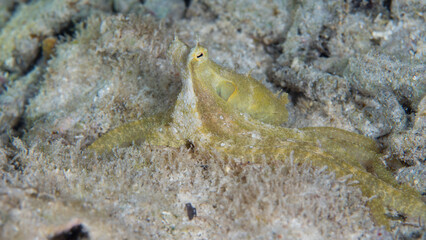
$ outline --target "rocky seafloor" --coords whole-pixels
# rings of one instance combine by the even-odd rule
[[[0,239],[316,239],[426,239],[424,219],[396,219],[390,230],[375,225],[369,214],[366,199],[348,179],[336,179],[335,174],[306,165],[299,166],[268,161],[247,165],[216,152],[151,146],[145,144],[115,149],[110,155],[96,158],[87,154],[84,149],[102,134],[118,126],[162,111],[172,105],[180,89],[181,80],[167,57],[166,50],[175,35],[192,46],[198,41],[208,48],[213,61],[242,73],[253,70],[253,76],[274,92],[283,91],[289,93],[290,103],[286,106],[291,114],[285,127],[326,126],[335,127],[365,135],[376,140],[383,154],[382,160],[391,168],[397,180],[411,185],[424,195],[426,191],[425,147],[426,143],[426,0],[368,0],[303,1],[201,0],[0,0]],[[190,220],[185,207],[188,202],[197,209],[197,216]]]

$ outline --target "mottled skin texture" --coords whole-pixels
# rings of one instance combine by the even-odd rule
[[[385,213],[390,209],[411,217],[426,218],[426,206],[416,191],[404,185],[398,185],[392,176],[380,162],[378,150],[374,141],[366,137],[339,129],[323,127],[294,129],[280,127],[279,124],[287,120],[288,115],[284,105],[287,101],[287,95],[275,96],[262,85],[248,75],[241,75],[220,66],[208,59],[208,50],[198,45],[192,49],[177,39],[171,44],[169,51],[170,58],[181,73],[183,85],[175,105],[168,112],[121,126],[107,133],[92,144],[89,148],[99,153],[108,152],[114,147],[143,142],[150,144],[178,147],[190,141],[196,146],[206,149],[212,149],[253,162],[264,157],[286,161],[303,162],[308,161],[317,167],[327,166],[330,171],[334,171],[338,177],[350,175],[362,191],[364,195],[371,198],[368,204],[377,224],[389,227],[389,219]]]

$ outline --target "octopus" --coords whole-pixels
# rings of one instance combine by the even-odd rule
[[[309,162],[315,167],[321,168],[325,167],[340,177],[349,176],[369,199],[367,203],[375,223],[389,228],[392,216],[388,213],[394,211],[403,216],[426,219],[426,206],[419,193],[407,185],[397,183],[392,174],[380,160],[381,156],[374,140],[358,134],[335,128],[327,127],[285,128],[280,125],[288,119],[288,113],[284,105],[288,102],[286,94],[276,95],[249,74],[240,74],[219,65],[210,59],[208,49],[198,44],[192,48],[175,37],[168,50],[168,55],[182,78],[182,88],[174,105],[165,112],[122,125],[104,134],[88,147],[92,151],[99,153],[109,153],[113,148],[142,143],[161,146],[178,147],[190,143],[196,147],[218,151],[233,157],[256,163],[260,158],[277,159],[285,163],[291,161],[297,163]]]

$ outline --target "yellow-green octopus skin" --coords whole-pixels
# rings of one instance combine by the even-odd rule
[[[367,137],[335,128],[317,127],[298,129],[284,128],[278,125],[288,119],[288,113],[284,106],[287,102],[287,95],[276,96],[260,83],[248,75],[238,74],[217,64],[210,60],[207,49],[198,45],[191,49],[177,38],[171,43],[168,54],[175,66],[180,70],[183,82],[182,89],[174,106],[167,112],[124,125],[110,131],[94,142],[89,148],[99,153],[108,152],[115,147],[144,142],[148,144],[176,147],[182,146],[188,141],[205,149],[217,150],[234,157],[242,158],[254,162],[263,156],[272,159],[280,159],[285,162],[291,159],[295,162],[309,161],[316,167],[321,168],[327,166],[330,171],[334,171],[338,177],[351,175],[365,196],[371,198],[368,204],[376,224],[389,227],[390,221],[386,214],[387,210],[394,210],[407,216],[426,219],[426,205],[421,199],[420,194],[408,186],[397,184],[392,175],[381,163],[376,143]]]

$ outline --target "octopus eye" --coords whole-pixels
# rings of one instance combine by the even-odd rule
[[[199,58],[203,57],[203,53],[200,53],[196,56],[199,60]]]

